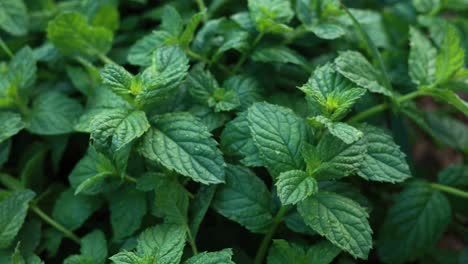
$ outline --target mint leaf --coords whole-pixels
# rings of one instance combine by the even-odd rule
[[[105,263],[107,256],[107,244],[105,236],[103,232],[99,230],[96,230],[84,236],[81,240],[81,249],[80,249],[82,256],[88,257],[95,263]]]
[[[468,166],[460,164],[451,164],[438,173],[437,177],[439,182],[443,184],[452,186],[457,187],[467,187],[468,185]]]
[[[260,47],[255,50],[252,55],[252,60],[260,62],[269,62],[286,63],[290,63],[298,65],[308,69],[308,64],[305,58],[301,55],[293,50],[288,48],[287,46],[266,46],[264,47]]]
[[[58,16],[50,22],[47,28],[47,35],[49,39],[60,52],[64,55],[72,57],[77,56],[94,57],[106,54],[110,49],[112,45],[113,35],[111,31],[103,27],[94,27],[88,24],[85,19],[80,13],[74,12],[65,13]]]
[[[365,135],[361,131],[345,123],[339,122],[333,122],[327,118],[323,116],[317,116],[309,119],[313,123],[317,123],[326,127],[331,134],[340,139],[346,144],[350,144],[355,142],[362,138]]]
[[[91,137],[97,146],[107,147],[110,146],[113,150],[117,151],[141,136],[151,127],[146,117],[146,114],[142,111],[134,111],[123,109],[114,109],[101,112],[95,116],[91,123],[91,130],[92,128]]]
[[[188,213],[189,199],[188,194],[184,187],[173,177],[159,175],[158,180],[155,187],[155,193],[154,198],[155,206],[153,212],[156,216],[163,217],[166,223],[170,223],[179,224],[187,227],[188,223]]]
[[[58,135],[72,132],[77,121],[82,111],[82,106],[75,100],[59,92],[50,91],[52,92],[41,93],[33,102],[30,122],[27,130],[33,133],[41,135]]]
[[[446,81],[450,78],[464,65],[465,61],[465,52],[461,45],[459,37],[455,28],[451,25],[447,25],[446,31],[441,44],[440,49],[437,55],[436,72],[436,78],[438,83],[442,83]]]
[[[25,125],[23,121],[22,120],[21,115],[18,114],[13,112],[0,112],[0,123],[4,125],[0,128],[0,143],[1,143],[13,136],[23,129]]]
[[[409,74],[413,82],[417,85],[428,85],[432,84],[435,80],[436,68],[436,60],[437,52],[430,41],[418,30],[412,27],[410,30],[410,52],[408,60]]]
[[[251,18],[255,24],[258,31],[264,33],[280,33],[290,31],[293,29],[286,25],[293,17],[294,13],[288,0],[248,0],[248,6]]]
[[[378,251],[380,257],[387,262],[402,262],[411,261],[431,250],[432,248],[443,234],[451,220],[451,208],[448,200],[445,195],[431,188],[430,185],[422,182],[417,182],[408,186],[397,198],[394,205],[390,209],[381,230],[379,238]]]
[[[0,28],[11,34],[16,36],[25,35],[28,30],[28,26],[29,22],[26,5],[25,5],[23,0],[14,1],[6,0],[0,0]]]
[[[291,204],[295,204],[305,199],[318,191],[318,185],[315,179],[309,175],[305,172],[297,170],[292,170],[280,174],[276,183],[277,191],[279,197],[283,205]]]
[[[232,256],[233,254],[232,249],[222,249],[224,250],[213,252],[203,252],[197,255],[192,257],[183,263],[186,264],[234,264],[236,263],[232,261]]]
[[[249,230],[256,233],[265,233],[268,229],[273,220],[272,211],[271,195],[265,185],[256,175],[246,168],[229,164],[226,168],[226,183],[218,187],[213,203],[214,209],[224,216],[240,224]]]
[[[401,182],[412,176],[406,161],[406,155],[401,151],[399,146],[394,142],[391,136],[381,129],[371,126],[365,126],[361,128],[364,132],[367,143],[367,151],[365,155],[364,161],[358,171],[358,175],[368,180],[394,183],[395,182]]]
[[[453,106],[463,113],[463,114],[468,115],[468,102],[467,102],[459,97],[456,93],[451,90],[447,89],[441,89],[436,88],[432,89],[423,89],[424,92],[429,95],[437,99],[445,102],[452,105]]]
[[[252,137],[256,146],[260,152],[260,156],[265,165],[271,172],[274,176],[278,176],[282,172],[297,169],[302,169],[304,166],[300,151],[305,141],[306,134],[304,121],[288,108],[266,103],[255,103],[249,108],[247,116]]]
[[[337,247],[328,241],[322,241],[315,244],[307,250],[307,255],[310,262],[309,263],[323,264],[327,264],[332,263],[333,259],[334,259],[340,254],[341,250]]]
[[[243,75],[236,75],[231,77],[224,81],[223,86],[226,90],[230,91],[234,91],[236,95],[239,100],[241,110],[245,110],[252,104],[261,100],[262,98],[262,91],[259,83],[256,79],[251,76]]]
[[[388,96],[392,97],[392,92],[383,86],[380,82],[381,78],[380,77],[381,73],[378,72],[367,60],[361,53],[354,51],[346,51],[341,53],[335,60],[336,70],[348,79],[356,84],[361,87],[365,88],[373,93],[379,93]]]
[[[5,199],[1,200],[0,203],[0,248],[3,249],[9,247],[12,242],[19,231],[24,222],[29,207],[28,203],[32,200],[35,195],[35,193],[29,190],[23,190],[14,192]]]
[[[218,183],[224,182],[224,163],[223,158],[216,146],[216,142],[203,124],[188,113],[172,113],[163,115],[157,118],[152,122],[154,126],[146,133],[140,146],[140,151],[146,158],[159,162],[166,167],[203,184]]]
[[[356,258],[367,259],[369,252],[372,247],[372,240],[371,236],[372,232],[367,219],[369,214],[358,204],[352,200],[336,194],[327,192],[318,192],[317,194],[303,201],[298,204],[298,211],[303,218],[305,223],[321,235],[326,237],[329,241],[343,250],[349,253]]]
[[[267,259],[267,263],[270,264],[293,263],[304,264],[309,263],[306,254],[305,250],[300,246],[292,243],[288,243],[288,241],[279,239],[280,240],[273,240],[273,244],[270,248]]]
[[[322,115],[333,120],[338,120],[342,118],[350,111],[357,100],[365,94],[365,89],[358,88],[351,82],[344,78],[341,74],[337,72],[334,65],[330,63],[324,65],[316,68],[314,72],[305,85],[301,86],[299,89],[305,93],[309,106],[315,115]]]

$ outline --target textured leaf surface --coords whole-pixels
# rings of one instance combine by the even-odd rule
[[[465,51],[461,45],[460,40],[455,27],[448,25],[443,39],[441,45],[439,52],[437,56],[436,78],[439,83],[443,82],[450,78],[457,71],[464,65],[465,61]]]
[[[148,262],[150,263],[157,260],[158,263],[169,264],[178,264],[182,256],[183,250],[185,244],[186,232],[183,228],[177,225],[173,225],[163,224],[147,229],[141,233],[138,239],[137,254],[148,260],[154,260]]]
[[[306,134],[304,121],[291,110],[287,108],[276,105],[265,103],[256,103],[249,108],[247,117],[250,129],[254,142],[260,153],[260,156],[266,167],[270,170],[273,175],[277,176],[282,172],[297,169],[302,169],[304,165],[301,154],[301,150],[305,140]]]
[[[252,55],[252,60],[260,62],[271,62],[286,63],[290,63],[298,65],[307,67],[307,62],[305,58],[295,51],[285,46],[274,46],[270,47],[266,46],[268,47],[263,47],[256,49]]]
[[[2,124],[0,128],[0,143],[4,141],[18,133],[18,132],[24,128],[24,123],[22,120],[21,115],[13,112],[0,112],[0,124]]]
[[[91,133],[91,138],[95,140],[95,144],[99,146],[107,146],[109,141],[112,149],[117,151],[142,135],[149,129],[150,125],[144,112],[139,110],[135,111],[123,109],[114,109],[103,111],[95,116],[91,123],[92,132]]]
[[[234,264],[236,263],[232,261],[232,256],[233,254],[232,249],[223,249],[223,250],[215,252],[203,252],[197,255],[192,257],[183,263],[186,264]]]
[[[283,205],[291,204],[295,204],[305,199],[318,191],[318,185],[315,179],[311,176],[310,176],[305,172],[297,170],[290,171],[284,172],[280,174],[276,183],[277,191],[279,197]]]
[[[23,35],[27,33],[28,25],[28,16],[26,6],[22,0],[17,0],[13,1],[9,0],[0,0],[0,28],[11,34],[16,36]]]
[[[428,39],[419,31],[411,26],[410,31],[410,52],[408,61],[409,69],[409,74],[413,82],[417,85],[427,85],[432,84],[435,80],[437,51],[436,50]]]
[[[249,0],[248,5],[250,13],[251,18],[255,22],[257,29],[261,32],[265,32],[278,33],[290,31],[293,29],[284,24],[289,22],[294,15],[290,2],[287,0]]]
[[[311,247],[309,249],[307,252],[308,258],[310,262],[310,263],[319,264],[327,264],[332,263],[333,259],[339,255],[341,251],[341,249],[337,247],[328,241],[322,241],[315,244]]]
[[[437,177],[439,182],[443,184],[452,186],[457,187],[468,187],[468,167],[467,165],[457,164],[452,164],[443,169],[441,172],[439,172]]]
[[[13,193],[5,199],[0,202],[0,248],[3,249],[9,247],[12,242],[19,231],[24,222],[29,207],[28,203],[32,200],[35,195],[33,191],[27,190],[17,191]]]
[[[352,200],[336,194],[327,192],[320,192],[315,195],[298,204],[298,211],[303,218],[305,223],[321,235],[326,237],[332,243],[357,258],[366,259],[372,246],[372,231],[367,220],[368,216],[367,212],[358,204]]]
[[[370,126],[366,126],[362,128],[364,132],[367,143],[367,151],[365,155],[364,161],[358,171],[358,175],[368,180],[394,183],[403,181],[412,176],[406,161],[406,155],[401,151],[399,146],[394,142],[393,138],[381,129]]]
[[[287,243],[289,242],[285,240],[280,239],[274,240],[268,254],[267,261],[268,264],[275,264],[292,263],[303,264],[310,263],[307,258],[305,250],[300,246],[296,244],[292,243]]]
[[[224,182],[224,163],[222,155],[216,146],[216,142],[203,124],[188,113],[174,113],[162,115],[153,122],[154,126],[146,134],[140,147],[142,154],[148,158],[159,162],[168,168],[172,169],[185,176],[190,177],[194,180],[206,184]]]
[[[74,230],[78,228],[99,208],[100,204],[99,200],[93,197],[80,195],[74,195],[73,191],[70,189],[61,193],[58,197],[56,201],[53,209],[52,214],[53,219],[57,221],[69,229]]]
[[[337,67],[337,71],[350,80],[360,86],[369,90],[370,92],[383,94],[387,96],[392,96],[392,92],[379,83],[380,74],[367,60],[361,53],[353,51],[345,51],[340,54],[335,61]]]
[[[445,195],[431,188],[429,184],[419,182],[409,185],[397,198],[394,205],[390,209],[380,233],[378,248],[378,253],[385,262],[400,263],[411,261],[425,254],[435,245],[446,229],[451,220],[451,208],[448,200]]]
[[[81,14],[76,12],[72,12],[59,15],[54,20],[49,23],[47,30],[47,34],[49,39],[60,52],[68,56],[95,56],[107,53],[111,48],[113,36],[111,31],[103,27],[94,27],[89,25]]]
[[[46,92],[38,96],[34,101],[32,107],[32,114],[29,126],[26,128],[33,133],[43,135],[55,135],[64,134],[72,132],[77,121],[82,111],[82,106],[74,99],[72,99],[61,93],[57,92]]]
[[[263,182],[253,173],[249,170],[240,166],[228,165],[226,169],[226,183],[218,187],[213,203],[214,209],[224,216],[242,225],[253,232],[260,233],[266,232],[273,220],[272,212],[271,195]]]
[[[340,139],[346,144],[350,144],[355,142],[362,138],[364,135],[361,131],[345,123],[339,122],[333,122],[327,118],[323,116],[312,117],[313,122],[317,122],[325,126],[331,134]]]

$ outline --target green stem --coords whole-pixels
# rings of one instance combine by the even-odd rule
[[[264,37],[264,33],[261,33],[257,35],[249,49],[249,50],[242,54],[241,58],[235,66],[233,70],[233,72],[234,74],[238,72],[247,59],[250,55],[251,53],[256,47],[262,39]]]
[[[350,123],[354,123],[358,122],[378,113],[388,109],[390,107],[388,103],[384,103],[377,105],[370,108],[354,116],[347,121]],[[419,90],[415,91],[399,97],[394,101],[397,103],[403,103],[403,102],[411,100],[419,96],[425,95],[424,91]]]
[[[273,237],[279,225],[282,221],[284,216],[288,210],[289,208],[288,206],[284,206],[279,209],[279,210],[274,219],[271,228],[267,234],[264,237],[261,243],[258,251],[254,261],[254,264],[260,264],[262,263],[267,251],[269,245],[271,240]]]
[[[188,240],[194,255],[197,255],[198,254],[198,250],[196,244],[196,243],[191,233],[191,231],[187,225],[185,225],[187,234],[188,236]]]
[[[53,227],[64,234],[65,236],[69,238],[73,241],[79,244],[80,244],[80,238],[71,231],[59,223],[54,220],[45,213],[39,208],[35,205],[31,204],[30,209],[40,217],[40,218]]]
[[[211,60],[191,50],[187,48],[186,50],[185,48],[185,53],[186,51],[187,55],[193,58],[203,62],[207,64],[210,64],[211,62]]]
[[[453,195],[468,199],[468,192],[455,188],[446,185],[435,183],[431,183],[431,187],[434,189],[442,191]]]
[[[124,179],[130,182],[137,183],[137,179],[128,175],[126,175],[125,174]]]
[[[15,57],[14,56],[14,55],[8,47],[1,37],[0,38],[0,49],[1,47],[3,51],[11,58]]]
[[[207,14],[207,10],[206,6],[204,2],[204,0],[196,0],[197,5],[199,10],[204,13],[203,21],[204,19],[205,23],[208,19]]]
[[[347,8],[344,4],[341,3],[341,7],[342,6],[344,10],[351,19],[354,25],[363,39],[372,55],[377,62],[378,64],[379,69],[381,73],[381,77],[384,85],[389,91],[393,91],[391,83],[390,83],[388,75],[380,53],[377,48],[374,44],[373,42],[357,20]]]
[[[101,61],[105,64],[118,64],[115,62],[107,56],[105,54],[99,53],[98,52],[98,56]]]

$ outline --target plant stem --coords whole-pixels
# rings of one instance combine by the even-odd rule
[[[189,56],[193,58],[203,62],[207,64],[210,64],[211,62],[211,60],[195,52],[190,49],[186,48],[188,49],[185,49],[185,51],[187,54]]]
[[[284,216],[288,210],[289,208],[288,206],[284,206],[280,208],[273,221],[272,227],[269,231],[264,237],[261,243],[258,251],[254,261],[254,264],[260,264],[262,263],[267,251],[269,245],[271,240],[275,233],[279,225],[282,221]]]
[[[13,54],[6,44],[0,36],[0,49],[1,47],[3,51],[11,58],[15,57],[14,56]]]
[[[196,0],[196,1],[199,11],[204,13],[203,20],[206,22],[208,19],[207,14],[207,10],[206,6],[204,2],[204,0]]]
[[[238,72],[247,59],[248,57],[251,53],[256,47],[263,37],[265,33],[261,33],[257,35],[249,49],[244,53],[242,55],[240,59],[233,69],[233,72],[234,74]]]
[[[105,64],[118,64],[115,62],[107,56],[105,54],[99,53],[98,52],[98,56],[101,61]]]
[[[388,75],[384,65],[383,60],[377,48],[374,44],[373,42],[357,20],[347,8],[344,4],[341,3],[341,7],[342,6],[344,10],[351,19],[354,25],[363,39],[372,55],[377,62],[378,64],[379,69],[381,73],[381,77],[384,85],[389,91],[393,91],[391,83],[390,83]]]
[[[196,244],[196,243],[191,233],[191,231],[189,227],[187,226],[189,225],[185,225],[187,234],[188,236],[188,240],[194,255],[197,255],[198,254],[198,250]]]
[[[378,113],[388,109],[390,104],[384,103],[381,104],[377,105],[370,108],[354,116],[347,121],[350,123],[354,123],[358,122]],[[419,96],[425,95],[425,93],[419,89],[415,91],[399,97],[395,100],[395,102],[400,103],[413,99]]]
[[[45,213],[39,208],[35,205],[31,204],[30,209],[40,217],[40,218],[53,227],[64,234],[65,236],[69,238],[73,241],[79,244],[80,244],[80,238],[71,231],[59,223],[54,220]]]
[[[457,196],[464,198],[468,198],[468,192],[452,187],[446,185],[435,183],[431,183],[431,187],[434,189],[442,191]]]
[[[126,175],[125,174],[124,179],[130,182],[137,183],[137,179],[128,175]]]

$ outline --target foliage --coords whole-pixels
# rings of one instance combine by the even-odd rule
[[[468,46],[468,1],[413,0],[409,1],[272,0],[167,0],[163,1],[73,0],[0,0],[0,263],[132,264],[305,263],[467,263],[466,202],[468,195],[468,101],[468,75],[466,50]]]

